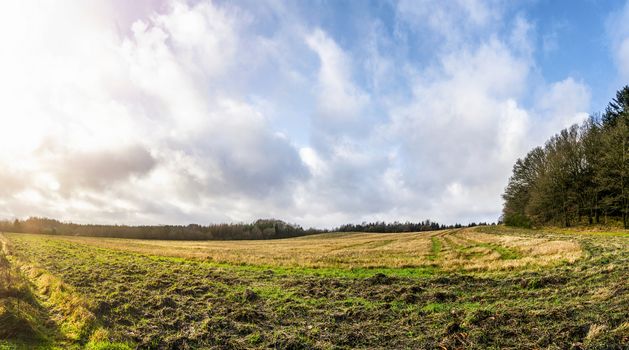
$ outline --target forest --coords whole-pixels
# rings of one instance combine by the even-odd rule
[[[119,225],[101,225],[68,223],[53,219],[37,217],[31,217],[25,220],[14,219],[14,221],[0,220],[0,232],[35,233],[39,234],[84,236],[116,238],[151,239],[178,240],[230,240],[273,239],[294,237],[312,234],[329,232],[329,230],[312,228],[304,229],[296,224],[291,224],[275,219],[260,219],[252,223],[231,223],[203,225],[194,224],[184,225],[145,225],[141,226]],[[342,225],[332,231],[340,232],[360,232],[385,233],[429,231],[464,227],[460,224],[444,225],[430,220],[426,220],[415,223],[411,222],[402,223],[398,222],[389,223],[381,222]],[[476,222],[468,225],[468,227],[477,226]],[[485,225],[484,222],[477,225]]]
[[[120,225],[105,225],[66,223],[53,219],[32,217],[25,220],[0,221],[0,232],[16,232],[61,235],[68,235],[115,238],[152,239],[179,240],[225,240],[264,239],[285,238],[305,235],[313,233],[321,233],[317,230],[305,230],[300,226],[273,219],[259,220],[249,224],[238,223],[230,224],[217,224],[204,226],[195,224],[185,225],[144,225],[140,226]]]
[[[427,220],[414,223],[415,222],[397,222],[387,223],[383,221],[357,224],[344,224],[334,230],[338,232],[357,232],[380,233],[393,233],[412,232],[431,231],[465,227],[461,224],[447,225],[437,223],[427,219]],[[473,222],[467,225],[467,227],[482,226],[488,225],[488,223],[484,222],[477,223]]]
[[[566,227],[591,224],[622,225],[625,229],[629,228],[629,85],[619,90],[603,112],[592,115],[581,125],[574,125],[561,131],[552,137],[541,147],[535,147],[522,159],[518,159],[513,168],[513,172],[503,195],[504,203],[502,219],[506,225],[525,227],[553,225]]]

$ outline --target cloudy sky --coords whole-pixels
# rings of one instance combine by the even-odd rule
[[[203,1],[135,0],[89,1],[27,0],[3,2],[0,14],[0,218],[43,216],[78,222],[156,224],[234,222],[273,217],[308,226],[329,227],[348,222],[434,219],[444,223],[496,220],[501,213],[501,195],[515,160],[558,130],[601,110],[617,89],[629,82],[629,1],[482,1],[478,0],[426,1]]]

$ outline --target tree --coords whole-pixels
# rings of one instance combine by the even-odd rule
[[[603,147],[605,151],[601,155],[600,164],[600,168],[597,175],[597,180],[604,195],[603,201],[606,214],[622,216],[623,227],[628,228],[629,202],[629,126],[623,122],[617,123],[612,127],[608,128],[607,132],[603,135],[602,140]]]
[[[531,227],[531,222],[526,213],[526,209],[530,199],[530,196],[543,172],[545,168],[545,154],[541,147],[536,147],[526,155],[525,159],[518,159],[515,164],[513,169],[513,173],[503,195],[505,202],[503,209],[503,220],[507,225],[527,227]]]
[[[600,198],[601,186],[598,180],[601,167],[601,159],[603,154],[602,135],[602,130],[598,121],[601,118],[597,116],[592,116],[583,124],[581,132],[582,134],[582,144],[585,167],[581,184],[580,189],[581,206],[586,212],[589,224],[596,223],[600,223]]]
[[[607,106],[605,112],[602,117],[603,124],[606,126],[615,126],[618,120],[623,119],[623,115],[626,123],[627,121],[626,117],[629,110],[629,86],[624,86],[621,90],[617,91],[616,96]]]

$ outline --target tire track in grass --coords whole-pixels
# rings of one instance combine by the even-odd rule
[[[458,230],[451,233],[450,237],[444,237],[444,239],[452,249],[454,254],[458,257],[466,260],[470,260],[479,258],[488,254],[474,249],[480,247],[486,248],[491,250],[490,248],[484,247],[477,242],[466,238],[464,238],[458,235],[463,230]],[[463,242],[457,242],[453,239]]]
[[[431,238],[431,250],[429,256],[428,254],[428,258],[430,261],[434,261],[438,259],[442,248],[442,243],[438,237],[434,236],[432,237]]]
[[[490,248],[485,247],[480,244],[481,242],[476,241],[460,235],[461,233],[466,231],[460,230],[451,235],[456,239],[463,242],[462,244],[458,244],[456,249],[459,256],[467,260],[477,259],[489,255],[493,250]],[[489,249],[489,251],[480,251],[475,248],[482,248]]]
[[[468,250],[477,247],[481,247],[489,249],[499,254],[501,260],[512,260],[521,258],[522,254],[515,248],[509,248],[501,245],[497,243],[483,242],[478,241],[465,237],[458,235],[456,237],[470,244],[470,247],[462,248]]]
[[[483,246],[493,250],[499,254],[501,260],[511,260],[518,259],[522,257],[522,254],[515,249],[505,247],[498,244],[488,243],[482,243],[478,246]]]
[[[440,260],[444,262],[454,260],[461,258],[461,253],[459,245],[455,242],[447,235],[444,235],[439,238],[444,244],[441,249],[440,254],[442,257]]]

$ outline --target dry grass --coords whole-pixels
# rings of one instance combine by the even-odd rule
[[[497,235],[482,233],[472,229],[463,229],[432,232],[384,234],[356,233],[344,234],[328,234],[268,241],[175,241],[116,239],[110,239],[83,237],[62,237],[62,239],[79,243],[94,245],[105,248],[131,251],[144,254],[204,259],[219,263],[278,266],[289,267],[329,267],[342,268],[413,267],[435,266],[446,269],[485,270],[506,269],[531,265],[540,266],[551,264],[557,261],[574,261],[582,255],[579,243],[526,237]],[[433,239],[437,240],[442,244],[439,252],[432,251]]]
[[[498,269],[513,268],[527,266],[545,266],[560,261],[572,263],[583,256],[583,252],[578,242],[572,241],[556,240],[506,235],[496,235],[484,233],[473,230],[465,230],[451,235],[452,236],[463,238],[471,246],[478,245],[485,246],[489,245],[494,249],[494,254],[487,255],[483,255],[476,259],[470,264],[460,263],[464,268],[483,269]],[[518,257],[506,258],[500,254],[500,246],[516,254]],[[450,261],[451,264],[455,262]]]

